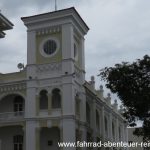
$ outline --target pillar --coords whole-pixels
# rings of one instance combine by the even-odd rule
[[[82,126],[81,129],[82,133],[81,138],[81,142],[87,141],[87,130],[85,126]],[[85,150],[88,148],[84,147],[80,149]]]
[[[119,142],[119,125],[118,118],[116,118],[116,142]]]
[[[73,119],[63,119],[63,142],[76,142],[76,135],[75,120]],[[65,147],[64,146],[63,150],[76,150],[76,148],[74,147],[67,147],[69,148]]]
[[[40,99],[39,94],[36,94],[36,114],[38,117],[39,113],[39,106],[40,108],[39,104],[40,100],[39,101],[39,97]]]
[[[36,129],[36,150],[40,150],[40,133],[41,129],[42,128],[38,127]]]
[[[96,128],[97,130],[96,123],[96,100],[93,100],[93,102],[91,110],[92,111],[91,114],[90,119],[91,117],[91,123],[93,130],[93,141],[96,142]]]
[[[112,114],[110,112],[109,117],[109,135],[110,141],[115,142],[113,141],[112,128]],[[112,150],[113,150],[113,147],[109,148]]]
[[[52,95],[50,91],[48,94],[48,115],[50,115],[52,110]]]
[[[26,136],[25,134],[26,140],[25,138],[26,144],[26,150],[36,150],[36,122],[34,121],[27,121],[26,124]]]
[[[100,125],[102,125],[101,129],[102,137],[102,142],[106,141],[105,140],[105,127],[104,114],[105,116],[104,111],[104,106],[102,106],[102,124]],[[104,147],[102,147],[102,150],[104,150]]]

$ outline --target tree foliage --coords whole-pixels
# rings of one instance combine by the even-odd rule
[[[118,94],[117,95],[125,107],[124,117],[125,116],[126,117],[128,121],[130,126],[135,126],[137,118],[143,121],[143,125],[141,129],[135,131],[136,134],[144,136],[144,139],[150,139],[150,57],[146,54],[142,59],[138,59],[134,62],[133,63],[123,62],[119,64],[117,64],[113,67],[105,67],[104,69],[100,70],[100,75],[102,79],[106,82],[106,87],[110,89],[112,93]]]

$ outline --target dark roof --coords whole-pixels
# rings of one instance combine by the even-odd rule
[[[59,12],[63,12],[67,10],[74,10],[81,20],[82,20],[84,24],[88,29],[89,31],[89,28],[85,22],[77,11],[74,7],[70,7],[72,8],[68,8],[55,11],[51,12],[49,12],[41,14],[31,16],[25,17],[21,17],[22,21],[24,19],[35,17],[44,15],[49,14],[53,14]]]
[[[5,20],[10,26],[14,26],[12,22],[10,22],[1,12],[0,14],[0,20]]]

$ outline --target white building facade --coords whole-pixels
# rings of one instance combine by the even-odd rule
[[[85,82],[85,67],[84,44],[84,37],[87,33],[89,29],[83,20],[74,8],[69,8],[63,10],[27,17],[23,17],[22,19],[27,29],[27,65],[22,71],[6,74],[0,74],[0,150],[56,150],[60,149],[67,150],[74,150],[79,148],[72,147],[66,148],[65,147],[61,148],[58,147],[58,142],[95,141],[127,141],[127,125],[125,120],[117,109],[118,105],[116,101],[112,106],[109,93],[107,98],[103,98],[103,89],[101,86],[99,90],[95,90],[95,84],[94,77],[92,77],[90,82]],[[89,148],[84,147],[79,149],[85,150]],[[108,150],[113,148],[104,148]],[[95,150],[99,148],[92,148]]]

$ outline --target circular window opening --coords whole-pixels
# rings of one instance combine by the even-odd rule
[[[53,40],[49,40],[45,42],[43,46],[43,48],[44,52],[48,55],[51,55],[56,52],[57,48],[57,43]]]

